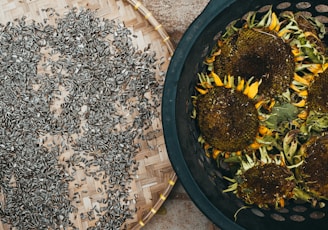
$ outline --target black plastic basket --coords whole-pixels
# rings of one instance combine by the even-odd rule
[[[212,0],[198,18],[193,22],[184,35],[179,44],[171,61],[167,74],[164,91],[162,116],[166,145],[171,162],[181,182],[196,205],[209,219],[222,229],[264,229],[268,230],[273,229],[328,229],[328,201],[324,208],[313,208],[310,204],[292,201],[282,210],[263,210],[255,207],[240,210],[235,222],[234,215],[244,204],[232,194],[222,193],[223,189],[227,188],[227,183],[222,177],[221,171],[217,169],[215,162],[206,157],[201,146],[197,140],[199,133],[195,122],[190,116],[192,108],[191,97],[193,95],[198,73],[204,69],[203,61],[210,52],[220,35],[229,23],[244,16],[250,11],[260,11],[271,6],[274,12],[290,11],[295,12],[303,11],[307,14],[317,18],[328,26],[328,3],[321,0],[302,1],[264,0]],[[328,44],[327,35],[323,40]]]

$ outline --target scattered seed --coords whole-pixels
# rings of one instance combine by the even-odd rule
[[[97,220],[95,226],[87,229],[119,229],[127,219],[132,218],[134,211],[127,204],[134,203],[136,198],[131,198],[127,188],[138,167],[134,158],[140,149],[139,136],[149,142],[159,134],[155,131],[144,135],[151,125],[154,118],[159,118],[159,107],[161,99],[162,85],[156,78],[155,70],[158,66],[155,53],[150,50],[150,46],[141,51],[134,47],[132,41],[136,36],[119,21],[96,18],[95,12],[73,8],[62,17],[52,8],[42,10],[55,19],[55,24],[50,24],[50,20],[45,20],[41,23],[33,21],[29,24],[24,17],[0,26],[0,85],[0,138],[2,142],[0,146],[0,186],[5,202],[0,204],[0,220],[19,229],[65,229],[69,227],[76,228],[69,218],[71,212],[74,219],[81,210],[73,205],[80,203],[80,195],[77,191],[70,198],[69,187],[80,189],[89,176],[96,181],[101,180],[104,189],[98,188],[97,192],[107,195],[97,203],[107,206],[80,215],[81,219]],[[75,182],[79,170],[83,170],[85,177]],[[69,150],[73,151],[72,156],[63,155]],[[149,148],[157,148],[150,144]],[[89,193],[85,189],[81,193]]]

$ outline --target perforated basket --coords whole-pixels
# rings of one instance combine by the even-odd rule
[[[163,125],[167,148],[171,162],[180,180],[194,202],[205,215],[217,225],[223,229],[268,229],[328,229],[328,204],[325,200],[325,207],[313,207],[307,203],[296,201],[290,201],[282,210],[265,210],[254,207],[243,209],[239,212],[235,221],[234,214],[245,204],[233,195],[221,192],[227,187],[227,183],[222,177],[222,173],[217,167],[216,163],[206,157],[201,146],[198,142],[199,132],[194,120],[190,116],[192,109],[191,96],[193,95],[198,73],[204,70],[204,60],[214,46],[219,36],[231,21],[244,17],[248,12],[267,10],[270,6],[278,14],[284,11],[301,12],[317,18],[328,27],[328,5],[326,1],[314,0],[304,2],[293,0],[289,1],[277,0],[221,0],[219,1],[211,1],[200,16],[191,24],[181,40],[171,61],[167,74],[163,97]],[[328,35],[323,39],[328,45]]]

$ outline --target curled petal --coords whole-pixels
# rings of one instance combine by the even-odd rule
[[[207,89],[202,89],[198,87],[195,87],[195,88],[199,93],[203,95],[209,92],[208,91]]]
[[[304,110],[298,114],[298,118],[303,119],[301,120],[306,120],[308,116],[308,112],[305,110]]]
[[[275,30],[277,26],[278,27],[279,26],[279,22],[278,18],[274,12],[271,14],[271,20],[270,24],[268,28],[270,30]]]
[[[293,105],[295,105],[297,107],[305,107],[306,103],[307,102],[303,99],[297,103],[293,103]]]

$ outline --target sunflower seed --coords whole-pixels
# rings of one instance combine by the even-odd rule
[[[49,16],[55,18],[55,24],[50,24],[50,20],[27,23],[26,18],[18,19],[0,26],[0,71],[1,75],[0,82],[0,138],[2,142],[0,146],[0,187],[6,202],[0,204],[0,215],[1,221],[19,229],[25,228],[44,229],[49,228],[54,229],[71,227],[76,229],[69,217],[71,213],[80,213],[80,219],[96,220],[95,226],[88,229],[119,229],[127,219],[131,218],[135,210],[131,210],[128,204],[134,203],[136,198],[130,198],[129,185],[138,167],[134,158],[140,147],[136,140],[139,136],[148,141],[150,148],[157,148],[150,143],[157,135],[156,131],[143,135],[152,124],[152,120],[159,117],[158,110],[162,87],[155,76],[156,62],[155,53],[151,52],[150,46],[141,51],[134,47],[132,40],[135,36],[120,21],[96,18],[95,12],[73,8],[62,18],[52,7],[44,10]],[[106,206],[87,211],[87,215],[73,205],[80,203],[82,198],[79,192],[69,195],[69,187],[79,189],[90,179],[101,182],[102,187],[97,187],[97,192],[107,195],[97,202]],[[84,174],[81,180],[75,180],[81,169]],[[64,154],[71,150],[73,152],[69,157]],[[81,190],[85,195],[89,191]]]

